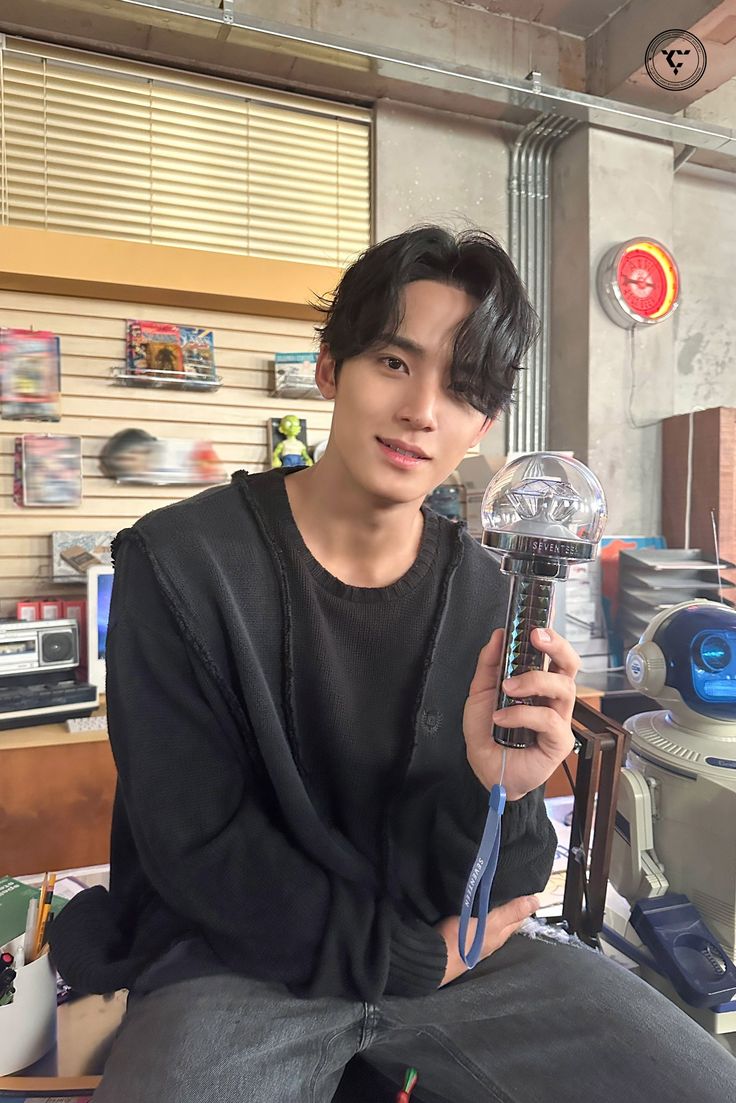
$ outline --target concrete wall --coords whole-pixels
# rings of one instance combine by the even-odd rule
[[[670,245],[673,238],[672,205],[672,151],[665,145],[594,130],[590,132],[590,245],[589,436],[589,462],[603,482],[609,498],[610,531],[655,534],[660,530],[660,420],[673,414],[674,320],[635,331],[634,336],[609,320],[598,300],[595,282],[599,261],[611,245],[643,233]]]
[[[515,136],[515,129],[489,125],[483,120],[459,118],[455,115],[388,101],[380,101],[376,108],[374,164],[374,228],[376,241],[398,233],[419,222],[435,221],[454,229],[477,227],[490,232],[508,247],[508,178],[509,144]],[[491,455],[499,455],[505,452],[505,419],[500,419],[483,439],[481,449]]]
[[[736,213],[736,177],[685,165],[676,175],[673,192],[674,208],[674,245],[682,275],[682,299],[675,318],[675,334],[674,413],[684,413],[698,407],[736,406]]]
[[[551,407],[551,447],[570,448],[599,475],[609,500],[609,532],[655,534],[660,530],[660,420],[673,414],[674,374],[674,324],[672,319],[633,334],[611,322],[599,302],[595,279],[601,259],[610,247],[642,233],[672,244],[672,151],[665,145],[592,129],[573,134],[558,151],[553,174],[553,245]]]
[[[418,221],[439,221],[458,227],[476,225],[491,232],[507,245],[508,233],[508,148],[517,131],[490,125],[482,120],[458,118],[454,115],[384,100],[376,105],[375,119],[374,188],[374,224],[376,240],[399,232]]]

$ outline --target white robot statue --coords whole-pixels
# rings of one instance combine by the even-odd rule
[[[736,948],[736,610],[710,601],[696,600],[671,607],[655,617],[625,660],[630,685],[661,702],[663,710],[633,716],[623,725],[632,734],[629,755],[621,776],[609,881],[632,908],[642,900],[645,908],[658,908],[657,898],[673,893],[686,895],[727,956],[733,959]],[[644,966],[641,974],[670,997],[736,1053],[736,1000],[697,1007],[678,995],[667,978]],[[623,935],[630,945],[643,946],[631,923],[607,910],[605,933]],[[689,959],[696,969],[709,966],[706,949]],[[687,969],[687,950],[681,958]]]

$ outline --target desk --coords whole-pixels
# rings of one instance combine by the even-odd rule
[[[90,1093],[97,1087],[113,1036],[125,1012],[127,993],[121,990],[108,999],[102,996],[85,996],[61,1005],[57,1010],[57,1047],[21,1073],[0,1078],[0,1102],[4,1092],[43,1092],[52,1098],[62,1091],[82,1094]]]
[[[0,732],[0,798],[2,841],[2,874],[21,875],[45,872],[49,870],[104,864],[109,861],[109,840],[116,771],[106,731],[70,733],[63,722]]]

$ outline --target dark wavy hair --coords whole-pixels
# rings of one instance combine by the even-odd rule
[[[479,302],[458,329],[453,348],[450,389],[490,419],[511,405],[517,374],[528,350],[538,334],[538,319],[512,261],[496,239],[484,231],[473,229],[454,234],[438,225],[420,225],[370,247],[346,270],[334,294],[317,298],[312,304],[322,313],[324,322],[315,328],[336,362],[336,381],[345,360],[392,341],[402,322],[402,290],[407,284],[419,280],[435,280],[461,289]]]

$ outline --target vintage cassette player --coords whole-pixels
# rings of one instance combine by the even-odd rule
[[[75,619],[59,619],[44,621],[0,621],[0,680],[20,675],[40,675],[39,682],[47,674],[56,671],[68,670],[78,666],[80,659],[79,627]]]

